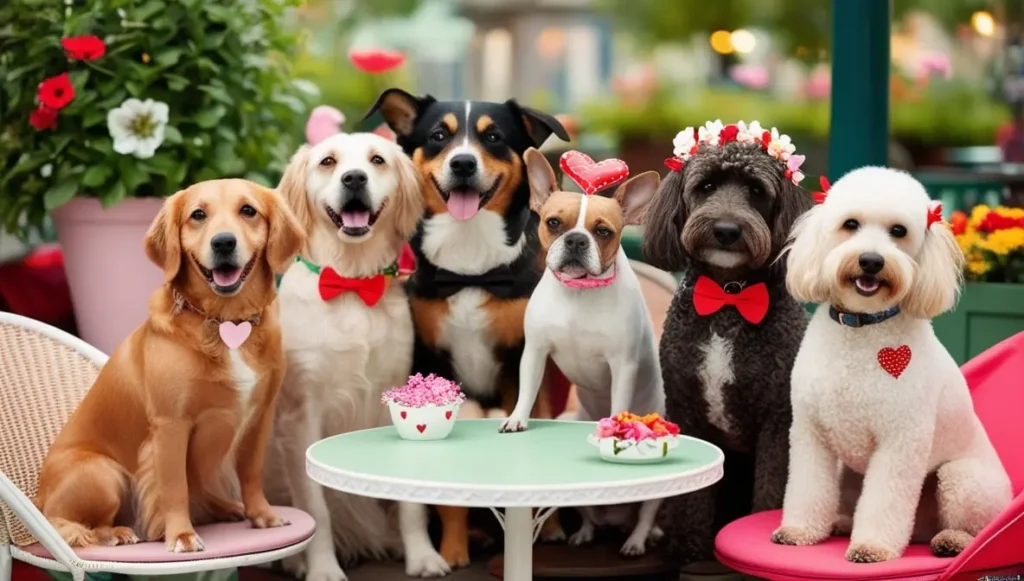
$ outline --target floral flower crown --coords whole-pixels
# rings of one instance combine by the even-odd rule
[[[702,127],[688,127],[677,134],[673,141],[674,149],[674,156],[666,159],[665,164],[671,171],[681,171],[684,165],[689,159],[698,154],[701,146],[721,147],[734,142],[760,147],[766,154],[782,162],[784,169],[784,177],[797,186],[806,177],[800,170],[806,156],[795,154],[795,146],[788,135],[780,134],[776,128],[765,130],[757,120],[753,121],[748,125],[743,121],[724,126],[720,120],[706,122]]]

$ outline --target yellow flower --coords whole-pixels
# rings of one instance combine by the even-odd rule
[[[968,222],[968,227],[971,229],[976,229],[977,227],[984,219],[991,210],[987,205],[979,204],[972,208]]]
[[[966,264],[966,268],[973,276],[980,276],[986,273],[989,269],[991,264],[983,260],[969,260]]]
[[[986,237],[979,245],[979,247],[992,252],[1000,256],[1004,256],[1016,251],[1024,250],[1024,229],[1020,228],[1012,228],[989,233]]]
[[[965,256],[970,255],[973,248],[982,240],[981,237],[976,230],[969,229],[962,234],[956,237],[957,242]]]
[[[1013,219],[1017,219],[1024,218],[1024,208],[1012,208],[1003,206],[999,206],[994,210],[998,215],[1009,218]]]

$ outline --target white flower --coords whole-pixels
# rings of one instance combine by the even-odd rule
[[[798,185],[806,177],[803,173],[799,171],[793,171],[791,179],[794,185]]]
[[[53,164],[47,163],[40,168],[40,173],[41,177],[45,178],[49,178],[52,174],[53,170]]]
[[[699,129],[699,141],[702,143],[706,143],[715,146],[719,145],[719,136],[724,127],[720,119],[713,122],[709,121],[705,123],[705,126]]]
[[[685,159],[689,157],[691,152],[692,148],[696,143],[694,136],[694,127],[686,127],[683,131],[679,132],[673,140],[673,144],[674,148],[673,152],[675,156]]]
[[[771,133],[772,138],[768,148],[768,152],[771,156],[784,161],[788,159],[791,154],[795,151],[795,146],[788,135],[779,135],[777,128],[772,128]]]
[[[753,136],[754,136],[759,142],[763,134],[764,130],[759,121],[755,120],[750,123],[748,127],[748,132]]]
[[[113,150],[123,155],[131,154],[141,159],[151,158],[164,139],[164,131],[168,121],[169,109],[168,104],[148,99],[142,101],[130,97],[117,108],[110,111],[107,116],[108,130],[114,142]]]

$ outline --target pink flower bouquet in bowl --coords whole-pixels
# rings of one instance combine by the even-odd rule
[[[677,425],[666,420],[656,413],[639,416],[626,411],[615,416],[605,418],[599,421],[594,433],[588,436],[588,441],[599,449],[602,459],[618,463],[651,463],[663,461],[668,455],[669,451],[677,447],[680,431]]]
[[[465,396],[457,383],[432,374],[425,377],[419,374],[410,377],[405,385],[386,391],[382,397],[382,403],[388,406],[392,421],[396,428],[400,437],[407,440],[437,440],[446,438],[451,432],[454,426],[460,404],[465,400]]]

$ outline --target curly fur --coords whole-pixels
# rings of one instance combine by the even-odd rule
[[[789,394],[790,372],[808,319],[805,310],[786,292],[784,263],[777,260],[794,221],[813,204],[810,195],[783,178],[781,165],[758,149],[736,143],[721,148],[705,148],[680,171],[668,174],[646,214],[643,252],[649,263],[667,270],[684,271],[683,279],[669,310],[660,346],[668,418],[680,424],[684,433],[713,442],[725,451],[725,478],[713,487],[666,501],[662,514],[667,538],[667,556],[682,565],[712,558],[714,535],[723,524],[751,512],[781,508],[788,466],[788,432],[791,421]],[[758,325],[747,323],[735,309],[727,307],[709,316],[699,317],[693,307],[693,286],[699,275],[709,276],[720,285],[730,281],[765,282],[771,300],[767,317]],[[715,221],[731,221],[742,228],[742,239],[724,253],[714,237]]]

